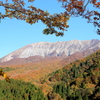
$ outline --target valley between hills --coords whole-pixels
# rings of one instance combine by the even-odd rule
[[[88,50],[80,52],[75,53],[70,56],[64,58],[60,57],[52,56],[54,57],[47,57],[43,59],[43,58],[38,61],[35,61],[26,63],[22,60],[21,62],[21,58],[19,61],[19,59],[15,60],[16,59],[6,62],[2,63],[0,66],[0,68],[4,70],[11,79],[15,79],[22,80],[28,82],[35,83],[33,84],[37,83],[36,84],[40,82],[43,78],[44,80],[44,77],[53,72],[57,70],[62,68],[68,64],[70,64],[70,63],[75,61],[79,59],[81,59],[91,54],[97,50],[95,49],[93,50]]]
[[[39,63],[39,62],[33,66],[32,63],[23,65],[11,65],[7,67],[7,65],[3,65],[2,69],[8,74],[6,75],[12,76],[11,78],[10,76],[11,83],[6,82],[3,78],[1,78],[0,83],[1,87],[0,88],[1,89],[0,93],[0,97],[2,97],[2,99],[0,98],[2,100],[11,100],[11,98],[17,100],[17,99],[22,100],[100,100],[100,50],[99,50],[94,53],[88,56],[83,58],[84,59],[76,60],[76,61],[66,65],[62,67],[62,64],[60,65],[59,61],[54,60],[50,61],[52,62],[48,61],[45,64],[43,60],[42,63]],[[48,66],[47,69],[45,67],[41,66],[41,64],[45,66],[49,65]],[[37,66],[37,65],[42,68],[39,70]],[[56,65],[56,69],[52,69],[55,67]],[[50,66],[54,66],[52,67],[50,69]]]
[[[100,79],[99,81],[100,75],[100,48],[96,46],[97,41],[96,39],[96,43],[93,43],[94,39],[91,43],[96,44],[91,46],[92,49],[88,49],[90,48],[80,51],[78,51],[74,53],[69,56],[62,55],[60,56],[49,56],[44,58],[40,56],[32,56],[28,58],[18,58],[12,59],[9,61],[4,62],[0,62],[0,68],[8,75],[11,80],[11,83],[6,83],[3,77],[0,77],[2,86],[0,95],[2,95],[2,99],[0,100],[4,100],[4,98],[8,98],[7,100],[12,100],[10,99],[12,96],[16,100],[18,99],[18,96],[16,95],[17,91],[20,98],[19,100],[29,100],[99,100],[100,94]],[[34,92],[35,90],[36,95],[30,90],[31,84],[34,84]],[[20,90],[22,89],[23,92],[20,96],[19,93],[20,93],[17,87],[17,89],[16,90],[15,86],[18,87],[18,85],[16,84],[20,84],[19,86]],[[26,88],[20,88],[21,85],[22,87],[22,84],[28,84],[27,86],[25,85]],[[6,95],[6,97],[3,95],[6,94],[9,89],[10,93],[11,94]],[[40,94],[38,99],[38,94],[39,90],[41,95]],[[9,85],[11,88],[10,88],[5,85]],[[36,58],[36,60],[33,60],[31,59]],[[51,53],[53,54],[57,53],[55,52]],[[36,89],[38,91],[36,94]],[[14,82],[14,85],[12,86],[12,85]],[[5,91],[5,87],[7,88]],[[38,89],[35,88],[36,87],[38,87]],[[11,89],[13,87],[12,91]],[[26,89],[29,88],[28,90]],[[94,47],[95,45],[95,49]]]

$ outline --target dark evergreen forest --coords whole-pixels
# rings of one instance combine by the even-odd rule
[[[11,80],[11,83],[6,82],[5,80],[1,80],[0,83],[0,100],[47,100],[44,96],[41,90],[33,84],[24,82],[22,81],[15,80]]]
[[[67,65],[61,69],[58,70],[50,74],[43,79],[41,83],[37,83],[40,84],[38,87],[33,84],[22,81],[11,79],[11,81],[10,83],[5,81],[6,80],[0,80],[0,100],[100,100],[100,50],[85,58],[80,60],[76,60],[76,61]],[[9,70],[11,70],[10,68]]]
[[[59,94],[62,99],[58,99],[61,100],[100,100],[100,50],[95,53],[83,59],[79,60],[76,61],[68,65],[61,69],[57,70],[57,71],[50,74],[45,81],[47,81],[49,86],[53,87],[53,88],[52,92],[48,94],[48,95],[50,99],[48,100],[51,100],[51,98],[55,98],[55,96],[52,97],[51,95],[56,94],[54,93]],[[55,100],[57,99],[52,99]]]

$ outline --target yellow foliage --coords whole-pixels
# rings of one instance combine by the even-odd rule
[[[0,75],[4,77],[7,82],[10,82],[10,80],[8,76],[1,70],[0,71]]]
[[[3,74],[4,78],[7,78],[7,75],[5,73]]]
[[[30,19],[26,19],[26,22],[29,23],[30,21]]]
[[[86,88],[95,88],[95,85],[90,83],[85,84],[86,86]]]
[[[76,86],[78,85],[72,85],[71,87],[74,91],[78,89],[80,89]]]
[[[46,95],[50,92],[52,91],[52,86],[51,88],[48,84],[47,86],[47,83],[45,83],[41,85],[42,93],[43,91],[44,95]]]
[[[80,85],[81,81],[82,83],[83,78],[81,77],[79,77],[75,79],[76,84],[79,85]]]

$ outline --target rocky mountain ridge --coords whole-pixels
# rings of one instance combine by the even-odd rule
[[[66,55],[66,57],[71,55],[77,52],[81,52],[85,50],[95,49],[99,50],[97,49],[100,49],[100,40],[94,39],[92,40],[87,40],[83,41],[77,40],[66,41],[60,42],[51,43],[47,42],[40,42],[27,45],[15,51],[0,59],[0,62],[4,62],[9,61],[15,58],[27,58],[33,56],[42,56],[43,58],[53,56],[60,56],[65,57]]]

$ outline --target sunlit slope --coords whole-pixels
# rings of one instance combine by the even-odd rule
[[[17,60],[19,57],[21,61],[24,58],[33,57],[31,56],[40,56],[40,58],[37,59],[37,60],[42,58],[41,57],[43,57],[43,58],[47,57],[56,56],[60,56],[62,57],[69,56],[77,52],[81,52],[85,50],[96,49],[100,49],[100,40],[94,39],[90,40],[86,40],[82,41],[78,40],[65,41],[61,41],[52,43],[46,42],[40,42],[27,45],[11,53],[0,59],[0,61],[1,63],[9,61],[15,59]],[[35,57],[35,59],[37,58]]]
[[[22,80],[30,82],[39,82],[42,78],[43,80],[43,76],[44,77],[50,73],[59,69],[60,68],[62,68],[62,64],[61,66],[59,63],[61,59],[53,59],[52,57],[51,61],[49,58],[49,60],[45,60],[37,62],[23,64],[21,65],[22,64],[18,65],[8,65],[2,66],[1,64],[0,68],[4,70],[3,71],[11,78],[9,79],[15,79]],[[3,79],[4,78],[0,77],[1,78]]]
[[[48,86],[52,88],[52,90],[49,94],[50,98],[51,96],[51,95],[55,98],[56,98],[54,94],[58,95],[58,93],[60,97],[64,100],[100,100],[100,50],[95,53],[83,59],[75,61],[75,62],[68,65],[61,69],[57,70],[58,71],[51,73],[48,77],[47,76],[43,82],[48,85]]]

